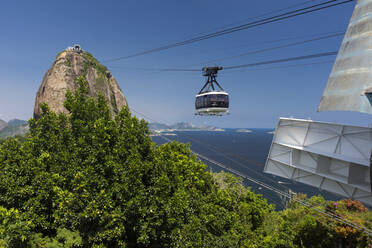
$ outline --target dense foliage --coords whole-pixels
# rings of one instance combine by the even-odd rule
[[[74,94],[67,92],[65,106],[70,111],[71,115],[55,114],[44,104],[42,117],[37,120],[30,120],[30,132],[23,143],[15,139],[8,139],[0,147],[0,203],[2,207],[0,217],[1,222],[0,239],[11,247],[29,247],[38,240],[63,243],[75,239],[75,245],[105,247],[236,247],[255,243],[254,230],[261,225],[264,215],[271,209],[263,199],[244,188],[235,177],[226,175],[215,178],[191,152],[187,145],[176,143],[155,146],[151,140],[146,122],[131,116],[130,112],[125,108],[113,119],[105,99],[101,94],[97,100],[86,96],[88,92],[84,78],[78,78],[80,86]],[[227,186],[220,188],[217,180]],[[61,238],[62,233],[70,239]]]
[[[222,247],[334,247],[339,244],[346,248],[350,244],[362,247],[369,242],[366,235],[331,221],[292,202],[286,210],[277,212],[260,196],[253,193],[243,186],[241,180],[227,173],[212,174],[206,170],[206,166],[193,155],[187,145],[175,142],[157,146],[151,140],[146,122],[131,115],[127,108],[123,108],[119,114],[112,118],[104,96],[100,95],[95,99],[87,96],[88,91],[84,77],[77,79],[80,86],[75,93],[67,92],[65,106],[71,114],[55,114],[44,104],[41,119],[29,121],[31,131],[24,140],[10,138],[0,144],[0,247]],[[361,206],[346,202],[333,209],[341,214],[360,211],[361,224],[370,225],[371,214]],[[314,202],[325,209],[334,207],[321,198],[312,198]]]
[[[285,210],[276,212],[271,212],[266,216],[261,230],[266,247],[306,247],[329,248],[338,247],[357,248],[372,247],[371,239],[368,235],[359,230],[350,227],[304,206],[295,201],[290,201]],[[372,229],[372,216],[370,211],[359,202],[347,199],[336,202],[326,201],[320,196],[316,196],[306,199],[306,196],[300,194],[295,197],[296,200],[306,201],[309,205],[313,206],[317,209],[337,216],[343,219],[350,221],[367,228]]]
[[[90,53],[86,51],[84,51],[82,55],[86,60],[85,69],[84,67],[85,72],[89,67],[92,67],[96,69],[98,73],[103,74],[101,75],[106,75],[107,69],[104,65],[103,65]]]

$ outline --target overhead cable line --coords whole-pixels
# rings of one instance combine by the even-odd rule
[[[249,69],[235,70],[226,72],[223,74],[240,73],[255,71],[262,71],[280,69],[289,68],[306,67],[316,65],[325,64],[329,64],[334,63],[334,60],[326,60],[328,61],[323,61],[311,63],[294,64],[290,65],[278,66],[267,67],[261,68]],[[112,67],[116,69],[118,68],[123,69],[137,70],[141,70],[148,71],[152,73],[160,73],[163,71],[154,71],[154,69],[149,69],[151,68],[146,69],[138,68],[116,67]]]
[[[184,134],[187,137],[195,142],[196,142],[205,147],[213,152],[220,154],[221,156],[230,161],[248,170],[259,177],[269,181],[275,185],[276,185],[285,189],[285,191],[281,191],[289,195],[290,188],[286,186],[275,181],[269,177],[259,173],[253,169],[250,168],[244,164],[230,157],[219,151],[215,148],[210,148],[214,146],[204,143],[200,141],[197,141],[196,139]],[[235,170],[235,174],[236,174],[244,178],[248,176],[239,172]],[[335,215],[338,217],[338,214],[331,210],[327,210],[330,214]],[[234,170],[229,166],[224,165],[227,170]],[[243,160],[251,164],[255,164],[248,160],[244,159]],[[312,205],[312,207],[317,207],[317,205]],[[222,165],[218,166],[221,167],[221,166]],[[256,179],[255,179],[255,180],[259,181]]]
[[[215,147],[204,142],[198,140],[189,136],[190,135],[183,134],[189,139],[195,142],[200,144],[200,145],[205,147],[209,150],[217,154],[219,154],[226,159],[240,166],[245,168],[251,172],[279,186],[289,191],[290,188],[284,185],[280,184],[269,177],[265,175],[260,173],[253,169],[248,167],[240,162],[226,155]],[[246,159],[242,159],[249,163],[254,165],[256,166],[262,167],[258,165],[255,163],[257,162],[253,162]]]
[[[256,42],[253,42],[238,46],[221,47],[221,48],[216,49],[219,50],[225,49],[223,50],[232,49],[247,47],[251,47],[256,45],[269,44],[278,43],[278,42],[295,40],[307,38],[311,38],[316,37],[328,35],[335,35],[341,33],[345,34],[345,30],[341,30],[340,28],[340,30],[329,32],[324,32],[320,33],[303,35],[297,36],[287,36],[286,38],[282,38],[273,40],[269,40]]]
[[[271,191],[296,202],[310,209],[326,216],[332,219],[341,223],[349,226],[367,234],[367,235],[372,236],[372,230],[365,227],[359,224],[345,219],[340,216],[336,213],[332,211],[325,211],[314,206],[305,201],[298,199],[294,196],[289,193],[280,190],[274,187],[262,182],[258,180],[233,169],[227,166],[208,157],[198,153],[192,150],[193,153],[199,158],[214,164],[221,168],[222,168],[235,174],[254,183]],[[161,138],[168,142],[172,142],[172,140],[168,138],[163,135],[160,135]],[[135,112],[145,117],[146,118],[156,122],[158,122],[148,117],[139,112],[132,109]]]
[[[333,35],[338,36],[338,34],[342,34],[343,35],[345,34],[345,30],[343,30],[339,29],[339,30],[332,31],[313,34],[302,35],[292,36],[286,36],[286,38],[275,39],[271,40],[266,40],[254,42],[248,42],[244,44],[240,45],[227,46],[227,45],[216,48],[213,50],[218,51],[237,50],[238,48],[253,47],[258,45],[261,46],[264,44],[272,44],[287,41],[293,41],[301,39],[310,38],[315,38],[325,36],[329,36]],[[200,55],[202,53],[206,53],[210,52],[208,49],[207,50],[195,51],[194,50],[192,54],[196,53],[196,54]],[[202,64],[200,63],[192,63],[194,64],[184,65],[187,66],[192,66]],[[261,48],[264,49],[266,48]],[[190,54],[189,52],[188,55]]]
[[[242,70],[234,71],[225,72],[224,74],[231,73],[241,72],[256,71],[262,71],[276,69],[290,68],[297,67],[302,67],[316,65],[323,64],[327,64],[334,63],[334,61],[332,60],[327,60],[329,61],[325,61],[310,63],[297,64],[281,66],[271,67],[260,68],[252,69],[246,69]]]
[[[162,123],[166,125],[167,125],[166,122],[162,121],[164,122],[159,122],[147,116],[142,113],[139,112],[132,108],[130,108],[130,111],[132,111],[142,116],[151,121],[155,123]]]
[[[274,50],[296,46],[316,41],[332,38],[342,36],[346,33],[342,32],[338,33],[319,37],[307,40],[300,41],[282,45],[268,48],[260,49],[243,53],[238,55],[222,57],[220,58],[199,63],[201,64],[205,64],[217,61],[221,61],[225,60],[238,58],[243,57],[249,55],[261,53]]]
[[[232,66],[224,67],[224,70],[233,69],[243,68],[256,66],[263,65],[279,63],[293,61],[310,59],[315,58],[330,56],[337,55],[338,52],[336,51],[332,51],[334,52],[329,52],[314,54],[302,56],[288,58],[273,60],[260,62],[247,64]]]
[[[372,236],[372,230],[365,227],[359,224],[345,219],[340,216],[336,213],[332,211],[326,211],[319,209],[305,201],[296,198],[289,193],[280,190],[274,187],[262,182],[258,180],[233,169],[221,163],[207,157],[192,150],[192,152],[196,155],[201,159],[203,159],[220,167],[252,182],[258,185],[267,189],[296,202],[304,206],[339,222],[349,226],[367,234],[367,235]],[[141,113],[132,109],[135,112],[143,116],[148,119],[157,122],[149,117],[144,115]],[[169,142],[173,141],[163,135],[160,135],[161,138]]]
[[[194,151],[191,151],[200,158],[204,160],[214,164],[220,167],[254,183],[278,194],[296,202],[306,207],[326,216],[334,220],[363,232],[372,237],[372,230],[365,227],[354,222],[344,219],[336,214],[330,213],[315,207],[305,201],[298,199],[292,195],[288,193],[282,191],[272,186],[266,184],[256,179],[244,174],[229,167],[221,163],[207,157]],[[161,135],[160,137],[169,142],[173,141]]]
[[[338,51],[331,51],[333,52],[328,52],[313,54],[294,57],[285,58],[281,59],[271,60],[239,65],[223,67],[223,70],[227,70],[234,69],[252,67],[263,65],[273,64],[287,62],[294,61],[311,59],[315,58],[331,56],[337,55]],[[199,69],[195,69],[173,68],[143,68],[141,69],[163,72],[169,71],[170,72],[193,72],[197,71],[199,72],[203,70]]]
[[[372,237],[372,230],[358,224],[354,222],[346,220],[335,214],[329,213],[313,206],[305,201],[302,201],[292,196],[292,195],[275,188],[262,182],[258,180],[243,174],[222,164],[207,157],[198,153],[196,153],[193,151],[197,156],[218,166],[244,178],[258,185],[285,197],[289,198],[289,199],[301,204],[317,212],[327,216],[339,222],[354,228],[367,234]]]
[[[219,29],[223,29],[239,24],[249,21],[253,20],[267,16],[274,14],[279,13],[286,10],[292,9],[299,6],[302,6],[311,2],[318,1],[316,0],[307,0],[307,1],[299,3],[282,8],[264,13],[251,17],[238,21],[233,22],[229,24],[219,27]],[[186,39],[190,39],[194,37],[195,36],[199,36],[210,33],[217,29],[216,27],[215,29],[208,31],[196,33],[197,34],[186,36],[191,38],[184,38]]]
[[[237,26],[230,28],[225,29],[205,35],[167,45],[156,48],[133,54],[104,61],[105,62],[111,62],[126,59],[143,55],[155,52],[161,51],[180,46],[208,39],[219,36],[224,35],[243,30],[267,24],[283,20],[302,15],[326,9],[332,7],[344,4],[354,1],[355,0],[346,0],[338,2],[340,0],[331,0],[325,2],[288,12],[278,15],[260,20]]]
[[[273,40],[261,42],[259,44],[275,43],[283,41],[291,40],[295,40],[303,38],[311,37],[314,39],[311,39],[295,42],[274,47],[265,48],[244,53],[233,56],[223,57],[221,58],[193,64],[185,65],[185,67],[194,66],[211,62],[216,61],[221,61],[225,59],[235,58],[240,57],[251,54],[255,54],[264,52],[277,49],[303,44],[314,41],[335,37],[340,36],[346,33],[343,31],[334,31],[332,32],[321,33],[302,36],[298,36],[289,38]],[[136,70],[140,71],[161,72],[160,69],[149,68],[137,67],[115,66],[110,66],[110,68],[119,69]],[[262,70],[280,68],[287,68],[287,65],[282,67],[275,67],[259,69],[254,70]],[[312,63],[310,64],[302,64],[305,66],[314,64],[318,63]],[[241,47],[248,46],[252,46],[252,44],[248,44],[250,45],[238,46]],[[296,65],[288,66],[289,67],[297,67],[297,63]],[[252,71],[250,70],[243,70],[246,71]],[[302,66],[300,63],[298,66]],[[232,46],[228,48],[233,48]],[[223,49],[228,49],[227,47]],[[183,71],[188,71],[187,69]],[[194,69],[190,71],[195,71]],[[325,62],[320,62],[323,63]]]
[[[218,151],[214,148],[210,148],[212,147],[203,143],[202,142],[190,137],[191,136],[185,135],[187,137],[197,143],[198,143],[203,146],[206,147],[213,152],[221,154],[222,156],[231,161],[243,167],[245,167],[243,164],[225,155]],[[258,175],[261,177],[263,177],[268,180],[287,190],[289,190],[289,188],[287,186],[279,184],[267,176],[259,174],[258,172],[250,168],[246,168],[249,170],[257,175]],[[162,122],[157,121],[140,112],[136,111],[135,109],[131,108],[131,112],[132,111],[155,123],[165,123],[164,121]],[[168,139],[166,140],[170,141],[172,140]]]

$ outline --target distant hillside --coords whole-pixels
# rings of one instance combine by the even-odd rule
[[[184,122],[180,122],[172,125],[168,125],[160,123],[149,123],[148,127],[149,125],[150,130],[155,131],[170,131],[174,130],[183,131],[187,130],[192,131],[192,130],[199,131],[222,131],[224,130],[213,126],[197,126],[191,123]]]
[[[8,120],[8,125],[15,126],[19,126],[24,124],[28,122],[27,121],[18,119],[13,119],[9,121]]]
[[[199,129],[198,127],[191,123],[181,122],[171,125],[171,128],[174,129]]]
[[[148,125],[150,130],[155,130],[166,129],[170,129],[170,126],[160,123],[149,123]]]
[[[0,121],[0,138],[6,138],[11,137],[16,135],[20,135],[23,136],[28,132],[29,128],[27,121],[17,119],[13,119],[8,122],[1,120]]]
[[[0,119],[0,131],[9,125],[8,124],[8,123]]]
[[[179,131],[224,131],[223,129],[212,126],[198,126],[191,123],[183,122],[179,122],[174,124],[170,125],[159,123],[149,123],[148,125],[150,130],[154,133],[160,132]],[[19,135],[23,136],[27,133],[29,129],[28,122],[24,120],[14,119],[7,122],[0,119],[0,139],[14,136]]]
[[[223,129],[212,126],[198,126],[191,123],[183,122],[179,122],[174,124],[170,125],[159,123],[149,123],[148,125],[150,130],[155,133],[158,132],[181,131],[224,131]],[[7,122],[0,119],[0,138],[4,138],[11,137],[17,135],[24,136],[28,132],[29,128],[27,121],[18,119],[14,119]]]

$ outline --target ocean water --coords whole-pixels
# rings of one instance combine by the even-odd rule
[[[270,147],[273,136],[271,133],[274,129],[248,129],[253,132],[238,132],[239,129],[225,129],[225,132],[211,131],[178,131],[172,132],[173,135],[166,136],[168,139],[190,144],[193,151],[218,162],[245,175],[249,176],[285,192],[294,191],[292,192],[303,193],[309,196],[317,195],[321,195],[328,200],[337,200],[341,198],[331,193],[324,191],[320,191],[316,188],[269,174],[263,173],[263,170]],[[244,184],[254,192],[262,195],[271,204],[275,204],[277,210],[283,209],[288,199],[281,197],[277,194],[244,178]],[[203,160],[208,166],[209,170],[216,172],[223,170],[222,168],[208,161]],[[167,142],[166,140],[158,136],[151,137],[155,143],[160,144]]]

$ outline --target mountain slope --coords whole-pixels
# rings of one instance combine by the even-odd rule
[[[58,54],[55,61],[51,67],[46,73],[43,79],[40,87],[37,93],[34,108],[34,117],[39,119],[41,112],[41,103],[46,103],[49,105],[50,109],[58,113],[62,112],[66,113],[68,112],[63,105],[67,89],[74,91],[78,86],[75,81],[78,76],[85,76],[88,83],[89,95],[96,97],[99,91],[102,92],[108,101],[111,112],[114,114],[118,113],[122,107],[127,105],[127,101],[115,79],[107,68],[98,62],[93,55],[85,51],[65,50]]]
[[[24,124],[28,122],[27,121],[18,119],[13,119],[8,121],[8,125],[13,126],[19,126]]]
[[[28,122],[23,120],[13,119],[15,120],[10,120],[8,123],[4,121],[0,120],[0,138],[6,138],[11,137],[17,135],[23,136],[27,133],[29,129]]]
[[[8,123],[0,119],[0,131],[9,125],[8,124]]]

